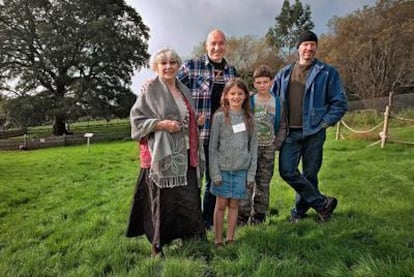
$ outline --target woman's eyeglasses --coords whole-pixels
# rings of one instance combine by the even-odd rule
[[[176,61],[162,61],[158,63],[161,64],[163,66],[167,66],[169,64],[171,66],[175,66],[179,63]]]

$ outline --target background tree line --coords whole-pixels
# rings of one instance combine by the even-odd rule
[[[414,90],[414,69],[410,65],[414,64],[414,2],[407,0],[380,0],[374,6],[361,9],[343,17],[335,17],[330,20],[328,26],[328,34],[319,34],[318,58],[333,65],[339,70],[350,99],[365,99],[388,96],[391,91],[397,94]],[[263,38],[248,36],[240,38],[230,37],[227,57],[236,67],[242,77],[251,83],[251,74],[258,64],[265,63],[272,67],[275,73],[286,64],[296,60],[297,55],[295,43],[300,33],[305,30],[312,30],[314,26],[309,5],[303,6],[300,0],[291,5],[288,0],[285,0],[280,13],[275,19],[275,25],[269,28],[267,35]],[[193,55],[201,55],[204,51],[204,42],[202,42],[193,49]]]
[[[65,122],[77,120],[82,117],[110,119],[116,117],[126,117],[135,98],[130,88],[133,71],[147,65],[149,31],[139,14],[122,0],[81,1],[22,0],[2,0],[0,4],[0,109],[0,126],[30,126],[50,122],[54,122],[54,134],[66,133]],[[361,9],[343,17],[334,17],[329,22],[327,34],[319,34],[319,48],[317,57],[337,67],[345,84],[350,99],[363,99],[386,96],[392,91],[399,93],[412,90],[414,86],[413,70],[414,56],[414,2],[409,0],[379,0],[374,6]],[[270,27],[265,37],[228,37],[228,51],[226,58],[234,64],[242,77],[250,83],[253,70],[261,63],[266,63],[276,72],[284,65],[295,60],[297,56],[295,43],[301,31],[314,29],[310,5],[304,5],[298,0],[291,4],[288,0],[284,0],[281,10],[276,12],[275,25]],[[203,55],[205,50],[203,41],[194,46],[193,55]]]

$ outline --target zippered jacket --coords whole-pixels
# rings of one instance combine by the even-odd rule
[[[302,115],[303,135],[308,136],[316,133],[322,129],[336,124],[343,116],[347,110],[347,100],[343,86],[338,72],[335,68],[316,59],[315,59],[312,65],[306,80]],[[288,97],[290,77],[294,67],[294,63],[286,66],[279,71],[276,75],[271,90],[272,94],[280,97],[285,104],[285,108],[288,107]],[[289,111],[285,109],[287,118]]]

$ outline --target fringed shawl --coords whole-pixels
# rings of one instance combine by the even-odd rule
[[[148,146],[151,156],[150,177],[155,184],[161,188],[168,188],[187,185],[187,180],[186,176],[188,168],[187,148],[186,147],[184,132],[169,133],[165,131],[152,131],[159,120],[176,120],[180,122],[184,120],[181,116],[175,101],[165,84],[157,77],[148,86],[139,96],[131,110],[130,118],[131,120],[131,135],[133,139],[144,141]],[[177,80],[177,87],[185,97],[184,101],[190,116],[189,125],[190,151],[190,162],[192,167],[197,167],[198,163],[198,136],[197,129],[191,96],[188,90],[182,83]]]

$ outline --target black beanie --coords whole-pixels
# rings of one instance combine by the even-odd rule
[[[307,41],[313,41],[317,43],[318,43],[318,39],[316,35],[316,34],[311,31],[307,30],[300,34],[297,44],[297,48],[299,48],[299,46],[302,42]]]

